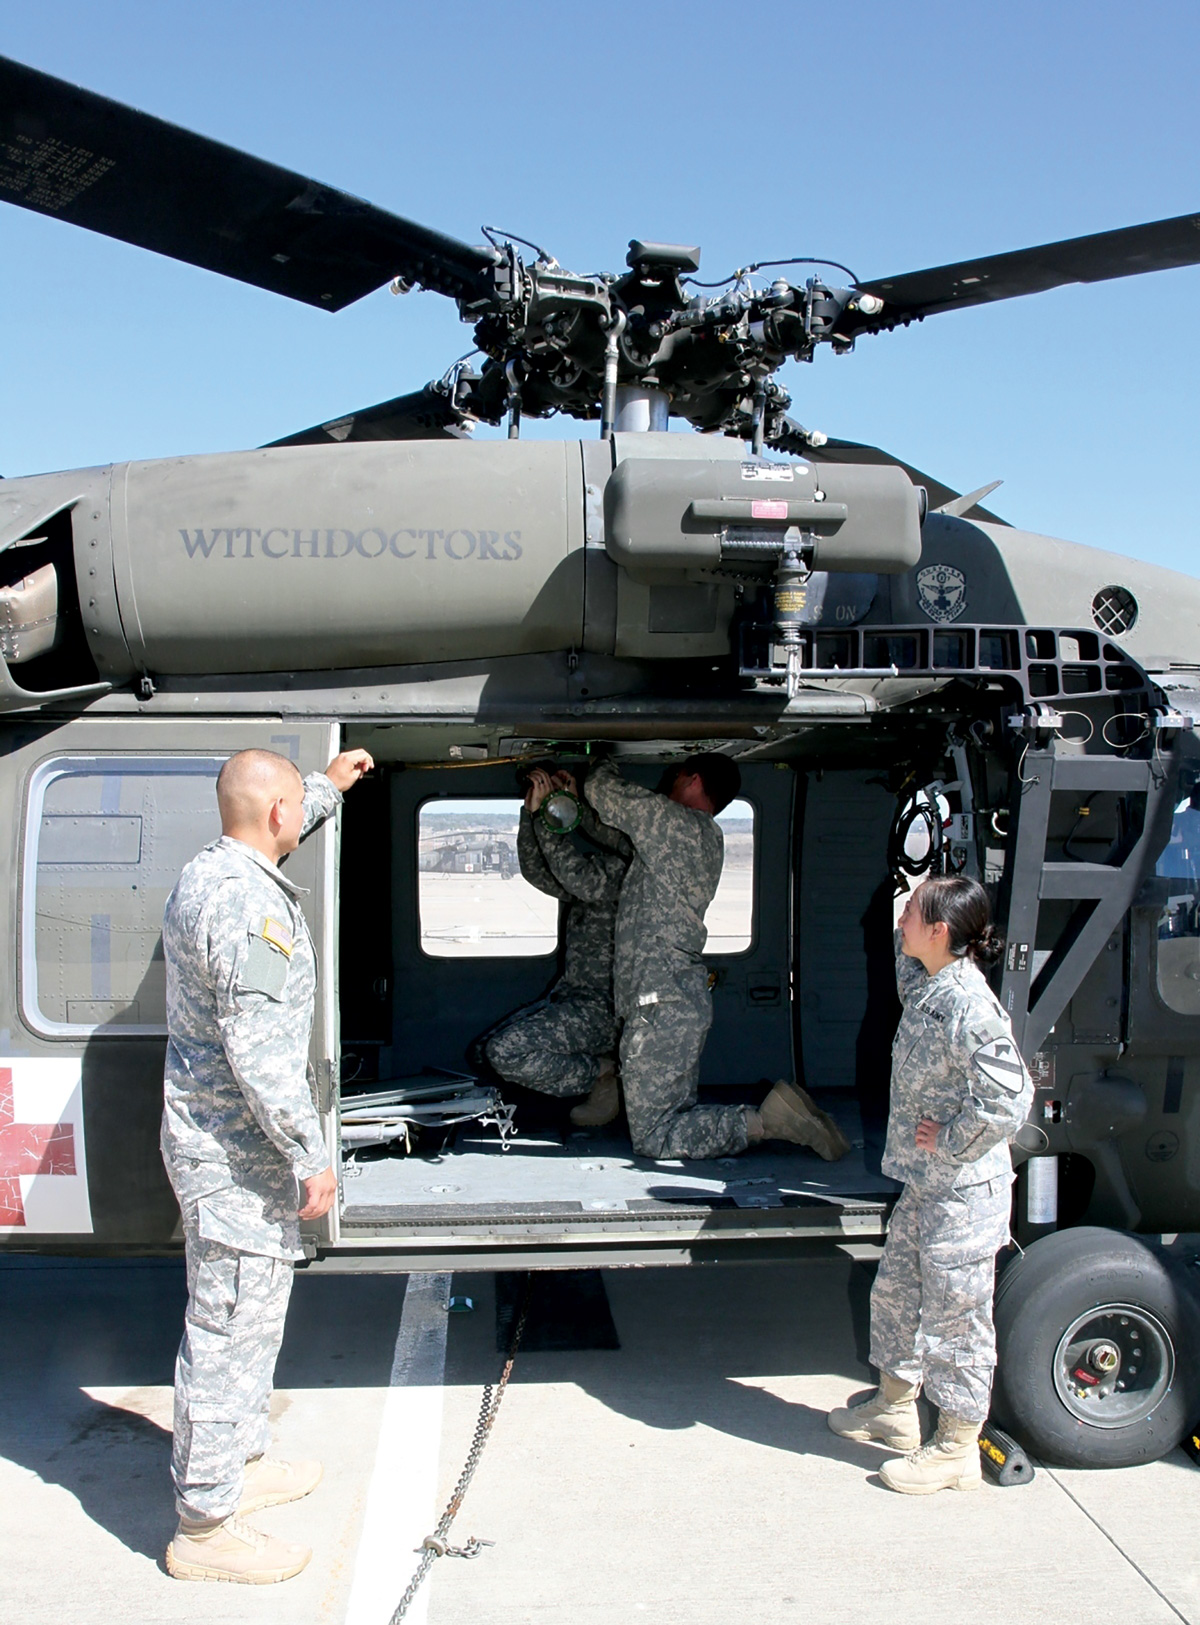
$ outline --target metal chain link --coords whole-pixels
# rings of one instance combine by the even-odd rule
[[[505,1364],[497,1384],[485,1384],[472,1442],[454,1490],[433,1534],[426,1536],[422,1543],[420,1562],[387,1625],[400,1625],[436,1559],[442,1556],[473,1558],[493,1542],[471,1537],[464,1548],[451,1546],[446,1539],[479,1463],[504,1396],[526,1324],[532,1293],[533,1277],[530,1273],[510,1342]]]

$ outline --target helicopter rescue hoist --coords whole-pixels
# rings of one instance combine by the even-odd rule
[[[0,198],[333,313],[387,283],[446,294],[473,330],[474,350],[426,387],[246,451],[23,476],[0,482],[0,780],[7,966],[0,987],[0,1245],[21,1251],[178,1251],[178,1214],[157,1153],[165,1035],[161,909],[181,867],[216,831],[214,775],[233,750],[261,745],[317,770],[344,746],[369,749],[379,771],[289,861],[321,961],[311,1061],[342,1200],[306,1235],[310,1269],[488,1269],[775,1258],[879,1241],[897,1190],[879,1171],[892,1031],[891,904],[900,879],[963,871],[988,885],[1008,946],[995,983],[1038,1088],[1016,1146],[1018,1257],[998,1285],[998,1420],[1045,1459],[1086,1466],[1153,1460],[1200,1415],[1200,1325],[1176,1237],[1200,1228],[1200,582],[1132,559],[1016,530],[981,505],[994,485],[963,496],[882,451],[801,428],[778,369],[961,306],[1200,262],[1200,215],[865,282],[837,263],[785,257],[702,284],[698,248],[634,240],[620,274],[577,275],[523,239],[489,229],[478,248],[10,61],[0,59]],[[573,1140],[557,1107],[502,1092],[473,1042],[553,979],[559,932],[516,870],[517,769],[552,755],[581,776],[606,754],[642,783],[699,749],[735,758],[743,789],[726,814],[726,871],[707,926],[715,1018],[700,1076],[705,1099],[757,1100],[763,1079],[802,1077],[854,1146],[840,1162],[757,1148],[732,1165],[644,1163],[618,1136]],[[522,440],[522,420],[562,413],[592,426],[579,441]],[[508,438],[471,442],[474,422],[508,425]]]

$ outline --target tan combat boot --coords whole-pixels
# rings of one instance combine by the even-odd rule
[[[975,1490],[982,1486],[982,1472],[978,1442],[982,1424],[969,1421],[941,1412],[934,1440],[904,1457],[886,1462],[880,1470],[880,1478],[891,1489],[908,1494],[932,1494],[942,1489]]]
[[[323,1468],[318,1461],[282,1462],[261,1455],[246,1463],[243,1492],[237,1513],[239,1517],[273,1506],[295,1501],[311,1493],[322,1480]]]
[[[837,1161],[850,1150],[850,1143],[831,1117],[817,1106],[805,1090],[782,1079],[777,1081],[758,1109],[763,1138],[788,1141],[813,1149],[826,1161]]]
[[[217,1581],[252,1584],[271,1584],[293,1577],[306,1566],[312,1556],[311,1549],[272,1537],[243,1523],[234,1515],[222,1520],[193,1521],[181,1518],[179,1527],[165,1554],[166,1567],[173,1577],[184,1580]]]
[[[921,1445],[920,1423],[916,1405],[917,1387],[881,1371],[878,1388],[872,1396],[856,1404],[831,1410],[827,1417],[828,1428],[839,1436],[863,1442],[872,1442],[907,1453],[919,1449]]]
[[[600,1057],[600,1071],[590,1094],[570,1111],[570,1121],[578,1127],[603,1127],[614,1121],[620,1112],[620,1094],[616,1076],[614,1058],[610,1056]]]

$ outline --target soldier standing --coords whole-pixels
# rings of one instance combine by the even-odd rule
[[[341,804],[342,796],[374,763],[365,751],[346,751],[303,781],[292,761],[267,750],[245,750],[227,759],[216,784],[223,834],[186,865],[166,905],[164,920],[168,1030],[161,1151],[183,1216],[189,1296],[176,1370],[172,1471],[180,1526],[166,1552],[167,1569],[177,1578],[265,1583],[290,1578],[308,1563],[310,1550],[266,1535],[242,1522],[243,1514],[308,1495],[321,1479],[320,1463],[281,1463],[268,1458],[270,1394],[299,1244],[298,1218],[320,1218],[336,1198],[337,1185],[306,1070],[316,982],[316,955],[298,900],[304,893],[279,870],[279,861]]]
[[[988,1414],[996,1355],[992,1309],[996,1254],[1008,1239],[1013,1172],[1009,1144],[1027,1116],[1034,1090],[1007,1017],[980,970],[998,957],[1003,946],[992,925],[987,894],[977,882],[961,876],[926,880],[906,901],[896,934],[897,984],[904,1011],[894,1041],[889,1123],[882,1171],[905,1184],[895,1209],[871,1298],[871,1362],[880,1370],[879,1387],[867,1401],[830,1412],[828,1426],[842,1437],[878,1442],[909,1453],[880,1469],[884,1484],[903,1493],[926,1494],[945,1488],[974,1489],[982,1482],[978,1438]],[[921,1387],[940,1409],[935,1437],[922,1448],[916,1398]]]
[[[631,852],[627,838],[601,824],[591,808],[583,803],[580,827],[597,848],[583,852],[566,836],[546,829],[536,814],[553,789],[579,794],[572,774],[536,768],[531,771],[518,833],[518,856],[521,874],[531,886],[566,903],[564,972],[546,998],[512,1016],[486,1043],[487,1058],[502,1079],[554,1096],[591,1096],[586,1103],[571,1109],[571,1118],[578,1126],[599,1127],[614,1120],[620,1108],[614,1065],[618,1031],[613,1004],[613,942],[618,899]]]
[[[735,763],[718,753],[692,755],[676,770],[664,794],[625,780],[610,760],[592,773],[584,792],[602,819],[628,836],[635,852],[621,892],[616,925],[614,981],[616,1012],[623,1025],[620,1049],[621,1082],[634,1152],[655,1159],[708,1158],[738,1153],[764,1138],[783,1139],[813,1148],[830,1161],[850,1148],[835,1123],[797,1086],[780,1081],[757,1108],[697,1105],[699,1061],[713,1012],[707,969],[701,957],[707,935],[703,916],[716,891],[723,865],[723,836],[715,818],[740,791],[740,774]]]

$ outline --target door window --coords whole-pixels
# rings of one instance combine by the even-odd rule
[[[165,970],[160,939],[164,904],[186,862],[220,833],[214,781],[225,758],[78,757],[43,763],[31,777],[27,803],[22,909],[22,1008],[29,1025],[48,1035],[113,1034],[160,1034],[165,1032]]]
[[[521,801],[497,797],[477,800],[437,799],[423,803],[418,814],[418,895],[421,949],[433,957],[517,957],[548,956],[558,949],[558,900],[537,890],[522,878],[516,854]]]
[[[753,933],[756,830],[754,808],[748,800],[738,797],[718,817],[724,840],[724,857],[721,877],[713,900],[705,914],[705,921],[708,931],[705,954],[739,954],[751,948]]]
[[[516,799],[489,798],[477,800],[434,799],[423,804],[418,815],[418,885],[421,949],[434,957],[518,957],[553,954],[558,945],[558,903],[529,884],[520,875],[516,849],[521,803]],[[753,806],[738,798],[719,817],[725,844],[724,866],[718,888],[705,917],[709,932],[706,953],[737,954],[750,948],[753,928],[755,823]]]

